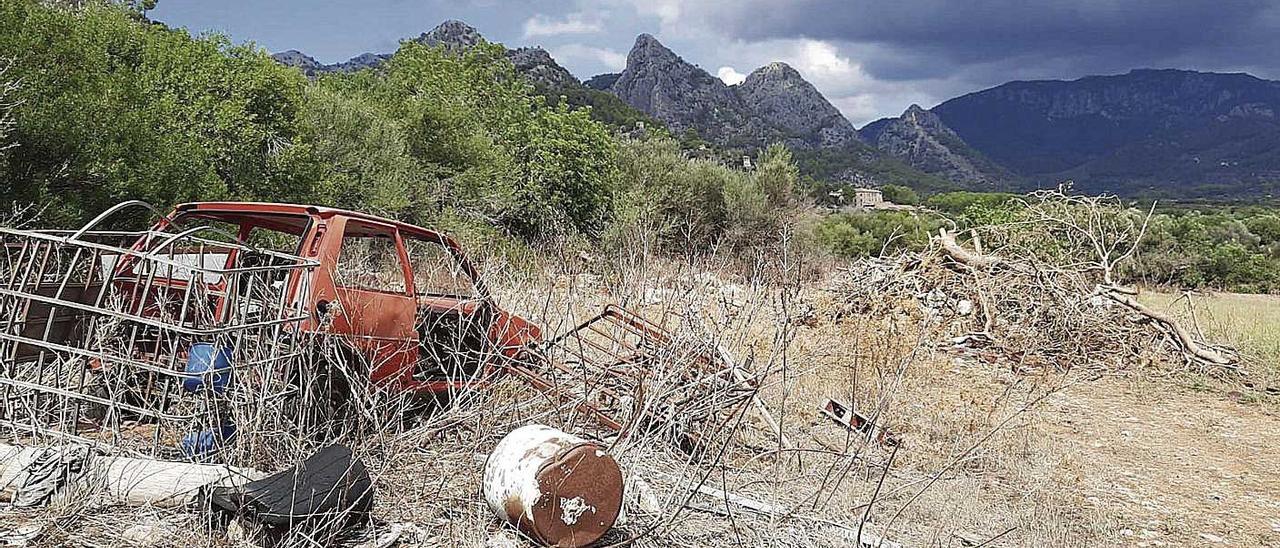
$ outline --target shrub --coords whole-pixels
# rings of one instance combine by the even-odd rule
[[[187,33],[140,22],[136,11],[105,3],[89,2],[78,8],[54,8],[31,0],[16,0],[0,4],[0,51],[16,52],[12,72],[23,84],[16,97],[14,137],[23,145],[10,151],[3,183],[3,201],[48,204],[47,217],[57,224],[75,224],[119,199],[140,198],[162,205],[194,199],[281,197],[306,196],[308,183],[296,176],[298,134],[295,122],[305,80],[298,72],[281,67],[256,48],[230,45],[223,37],[193,39]]]
[[[920,203],[920,196],[916,191],[908,187],[900,185],[890,184],[882,187],[882,194],[884,199],[895,204],[916,205]]]
[[[944,221],[938,217],[902,211],[868,211],[831,214],[823,219],[815,229],[816,238],[820,245],[837,256],[845,258],[858,258],[879,255],[883,252],[894,252],[900,250],[919,250],[928,245],[930,236],[943,226]]]

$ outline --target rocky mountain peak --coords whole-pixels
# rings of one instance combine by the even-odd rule
[[[671,50],[659,42],[656,38],[649,34],[640,34],[636,39],[634,44],[627,57],[627,67],[658,64],[685,65],[691,66]]]
[[[916,104],[912,104],[899,118],[905,123],[913,124],[931,132],[944,133],[955,136],[955,132],[944,123],[937,115],[930,111],[923,108]]]
[[[786,63],[779,61],[775,61],[757,69],[748,75],[747,80],[754,78],[761,79],[804,80],[798,71]]]
[[[567,86],[580,84],[576,77],[556,62],[548,52],[540,47],[521,47],[507,52],[507,57],[513,64],[518,72],[523,74],[537,85],[553,88],[562,88]]]
[[[313,75],[316,71],[323,70],[323,65],[313,58],[297,50],[288,50],[283,52],[279,52],[271,55],[274,60],[283,65],[297,68],[309,76]]]
[[[844,145],[859,138],[856,130],[832,104],[794,68],[782,62],[773,62],[754,71],[740,84],[734,87],[738,94],[749,109],[764,120],[769,125],[789,136],[789,144],[802,147],[835,147]]]
[[[419,36],[416,41],[433,46],[442,45],[450,49],[456,48],[463,49],[474,46],[484,39],[477,29],[461,21],[455,20],[446,20],[435,28]]]
[[[632,106],[654,117],[676,131],[695,129],[706,138],[714,140],[736,133],[746,121],[739,99],[728,86],[702,69],[688,63],[648,34],[640,34],[629,54],[625,70],[609,87],[608,91]]]
[[[704,138],[725,146],[755,147],[781,141],[799,148],[836,147],[858,140],[857,132],[838,110],[793,68],[784,63],[775,62],[755,70],[740,84],[730,87],[704,70],[688,63],[649,34],[640,34],[628,56],[626,69],[608,86],[608,90],[632,106],[658,119],[677,132],[693,128]],[[596,82],[608,82],[609,76]]]
[[[968,185],[990,185],[1008,179],[1008,174],[1001,168],[980,154],[966,143],[934,113],[913,103],[898,118],[888,118],[876,121],[863,128],[860,133],[880,150],[926,173],[934,174],[952,181]]]

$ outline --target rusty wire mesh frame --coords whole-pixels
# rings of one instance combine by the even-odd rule
[[[174,435],[207,433],[220,437],[228,421],[278,404],[283,393],[297,388],[292,376],[310,347],[299,327],[308,317],[305,300],[318,262],[287,254],[199,236],[216,229],[197,227],[179,232],[90,230],[107,215],[134,203],[127,203],[107,211],[78,232],[0,229],[0,439],[19,444],[69,440],[149,457],[184,458]],[[184,390],[186,356],[196,342],[231,355],[230,386],[214,391],[211,376],[200,390]],[[242,259],[255,256],[262,264],[244,266]]]
[[[563,418],[571,426],[581,417],[614,431],[623,439],[638,429],[663,428],[687,448],[702,446],[706,433],[722,430],[758,393],[757,381],[708,342],[677,337],[657,324],[618,306],[610,305],[599,314],[531,350],[525,359],[515,361],[510,367],[515,374],[554,400],[582,415]]]

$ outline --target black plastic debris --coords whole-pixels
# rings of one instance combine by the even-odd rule
[[[216,512],[253,521],[271,534],[278,535],[297,528],[324,529],[334,532],[367,520],[373,497],[373,486],[365,465],[344,445],[329,445],[297,465],[266,478],[248,483],[240,487],[219,487],[209,494],[210,507]]]
[[[16,494],[13,499],[13,506],[19,508],[31,508],[45,505],[75,479],[84,474],[88,467],[88,462],[92,455],[90,449],[85,446],[65,446],[45,449],[36,455],[32,462],[16,478]]]

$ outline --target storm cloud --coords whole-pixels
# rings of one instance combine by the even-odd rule
[[[873,77],[894,80],[947,77],[973,71],[975,75],[1013,73],[1063,77],[1152,66],[1217,70],[1248,70],[1274,76],[1280,67],[1276,54],[1280,41],[1280,4],[1272,0],[1083,0],[1074,2],[1047,0],[901,0],[890,2],[867,0],[801,0],[783,3],[751,0],[698,11],[697,15],[728,37],[749,42],[800,36],[839,43],[878,45],[881,55],[864,59],[863,66]]]
[[[1095,74],[1122,73],[1134,68],[1177,68],[1216,71],[1241,71],[1267,78],[1280,78],[1280,1],[1268,0],[893,0],[740,0],[729,2],[662,0],[582,0],[559,2],[473,0],[408,2],[396,0],[317,4],[301,0],[279,0],[265,5],[247,0],[216,2],[161,0],[156,18],[196,30],[220,29],[238,40],[254,40],[274,51],[297,48],[332,63],[366,51],[393,49],[397,39],[414,36],[446,19],[462,19],[490,38],[511,46],[542,45],[579,78],[618,69],[636,34],[651,33],[686,59],[731,82],[773,60],[792,64],[858,126],[880,117],[896,115],[914,102],[928,107],[951,97],[1017,79],[1072,79]]]

